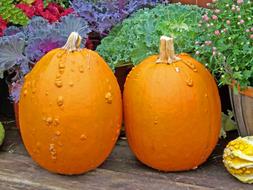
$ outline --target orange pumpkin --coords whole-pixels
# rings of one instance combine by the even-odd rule
[[[161,37],[160,54],[149,57],[133,69],[128,76],[125,85],[123,100],[124,104],[124,118],[127,136],[130,147],[139,160],[150,167],[163,171],[178,171],[195,169],[207,159],[216,145],[221,126],[221,109],[219,96],[217,86],[212,76],[204,66],[186,54],[181,54],[176,56],[174,52],[173,39],[164,36]]]
[[[22,89],[20,101],[20,128],[22,137],[26,148],[33,159],[42,167],[52,172],[63,174],[80,174],[96,168],[106,159],[115,144],[119,134],[122,120],[122,106],[120,90],[116,79],[113,73],[105,62],[97,53],[87,49],[79,49],[81,38],[77,33],[72,33],[64,47],[57,49],[51,51],[43,57],[26,77],[24,85]]]

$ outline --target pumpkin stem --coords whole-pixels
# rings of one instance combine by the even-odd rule
[[[72,32],[69,36],[67,41],[66,44],[61,48],[71,52],[74,51],[78,50],[80,48],[82,37],[76,32]]]
[[[171,64],[175,62],[180,60],[180,58],[179,58],[175,55],[174,42],[173,38],[168,37],[166,36],[162,36],[160,39],[160,53],[159,57],[157,61],[157,63],[162,63]]]

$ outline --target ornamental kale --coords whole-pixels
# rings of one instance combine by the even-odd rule
[[[170,4],[168,5],[159,5],[152,9],[146,9],[138,11],[129,18],[123,21],[123,23],[113,28],[109,35],[102,40],[100,46],[98,46],[97,50],[109,64],[113,68],[127,64],[133,64],[135,65],[145,58],[150,55],[157,54],[159,49],[159,40],[162,35],[170,36],[175,38],[175,48],[178,53],[184,52],[189,53],[194,53],[194,43],[197,36],[198,21],[201,19],[201,15],[205,10],[196,6],[191,6],[175,4]]]
[[[12,88],[11,94],[15,101],[18,101],[18,96],[20,88],[18,86],[22,84],[24,75],[28,73],[37,61],[44,55],[51,50],[57,48],[62,47],[65,43],[69,34],[73,31],[77,32],[83,37],[82,46],[84,46],[87,35],[90,31],[87,23],[83,18],[73,15],[69,15],[61,18],[60,22],[50,23],[42,17],[33,17],[32,19],[26,27],[17,27],[13,26],[6,29],[3,37],[0,38],[0,73],[3,73],[5,71],[13,72],[15,76],[10,82],[16,88]]]
[[[235,81],[242,87],[253,86],[253,13],[253,0],[217,0],[213,3],[208,5],[213,9],[204,14],[199,24],[201,34],[196,42],[196,58],[202,62],[214,73],[221,84],[231,84]]]
[[[135,0],[117,0],[95,1],[73,0],[71,4],[76,13],[82,17],[86,19],[86,20],[89,24],[92,30],[102,35],[102,36],[107,34],[112,27],[119,23],[128,16],[135,11],[141,8],[154,6],[159,3],[167,3],[170,1],[158,0],[141,0],[143,1]]]

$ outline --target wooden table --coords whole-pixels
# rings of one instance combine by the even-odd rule
[[[217,146],[214,152],[207,162],[195,171],[172,173],[164,173],[156,171],[145,166],[138,161],[130,151],[126,140],[120,139],[110,156],[103,165],[94,171],[78,176],[67,176],[52,174],[41,168],[35,163],[32,160],[27,153],[22,143],[19,132],[13,124],[6,125],[6,137],[4,145],[0,149],[0,190],[68,190],[85,189],[89,190],[106,189],[114,190],[112,189],[146,190],[150,189],[161,190],[198,190],[221,189],[237,190],[244,189],[253,190],[253,185],[242,184],[227,173],[222,163],[222,152],[228,140],[235,137],[235,134],[230,134],[230,139],[220,141]]]

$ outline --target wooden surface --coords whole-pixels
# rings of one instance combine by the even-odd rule
[[[156,171],[145,166],[135,159],[128,146],[126,140],[120,139],[117,144],[112,153],[105,163],[95,170],[86,174],[77,176],[67,176],[52,174],[41,168],[35,163],[31,159],[27,153],[22,143],[19,132],[13,125],[10,124],[6,126],[6,137],[4,145],[0,149],[0,190],[67,190],[86,189],[90,190],[107,189],[114,190],[112,189],[146,190],[150,189],[161,190],[199,190],[220,189],[239,190],[244,189],[253,190],[253,185],[246,185],[241,183],[228,174],[222,164],[222,153],[224,146],[228,143],[225,141],[220,141],[210,159],[203,165],[194,171],[174,173],[164,173]],[[234,134],[230,134],[230,138],[235,138]]]

